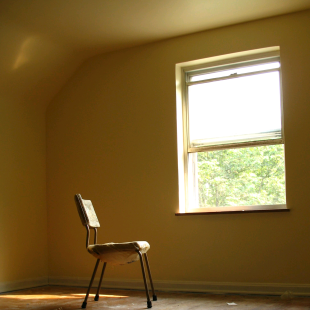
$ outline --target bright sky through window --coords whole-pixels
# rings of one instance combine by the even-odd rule
[[[259,140],[259,134],[264,133],[281,132],[281,126],[280,80],[278,71],[259,73],[256,71],[275,69],[279,67],[279,63],[276,62],[267,64],[228,70],[220,72],[206,74],[194,77],[203,80],[229,76],[234,73],[241,74],[252,72],[252,75],[239,76],[198,84],[188,86],[189,114],[189,129],[190,145],[198,145],[201,143],[207,145],[234,142],[239,142],[244,139],[249,142],[255,136],[255,140]],[[263,134],[261,139],[265,139]]]

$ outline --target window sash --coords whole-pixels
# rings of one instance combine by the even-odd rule
[[[190,79],[194,76],[217,72],[224,71],[236,68],[242,68],[261,64],[265,64],[273,62],[280,62],[280,57],[278,56],[271,57],[255,60],[246,61],[206,68],[195,68],[194,70],[184,71],[184,96],[186,119],[185,117],[184,135],[186,142],[188,154],[196,152],[235,148],[256,146],[278,144],[284,143],[283,136],[283,123],[281,89],[280,89],[281,121],[281,129],[273,131],[267,132],[240,135],[232,137],[223,137],[223,139],[213,138],[218,141],[212,142],[212,138],[194,140],[190,144],[189,131],[189,108],[188,87],[192,85],[202,84],[217,81],[239,78],[245,76],[252,76],[265,73],[274,72],[279,72],[280,82],[280,88],[281,88],[281,68],[270,69],[254,71],[247,73],[237,74],[210,79],[200,80],[201,81],[190,82]]]
[[[221,65],[207,66],[207,64],[201,67],[203,68],[198,68],[190,69],[185,71],[185,82],[188,83],[199,83],[200,81],[195,82],[191,82],[190,80],[193,76],[202,75],[210,73],[212,73],[234,69],[247,67],[252,66],[274,62],[280,62],[280,56],[272,56],[268,57],[265,57],[260,59],[243,61],[227,64]],[[258,71],[253,71],[255,72],[251,72],[252,74]],[[274,70],[278,70],[281,68],[278,68]]]
[[[237,74],[229,76],[225,76],[217,78],[201,80],[200,81],[188,82],[186,83],[187,85],[188,86],[200,84],[203,84],[217,81],[226,80],[242,77],[248,76],[252,76],[256,75],[261,74],[272,72],[279,72],[279,68],[275,68],[277,69],[259,70],[261,71],[249,72],[250,73]]]

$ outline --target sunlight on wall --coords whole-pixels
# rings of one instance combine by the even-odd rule
[[[33,51],[37,49],[37,44],[39,40],[38,37],[34,36],[26,39],[21,46],[19,53],[13,67],[14,70],[18,69],[20,67],[30,61],[31,58],[33,58]]]

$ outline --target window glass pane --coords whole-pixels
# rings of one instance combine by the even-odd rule
[[[236,74],[241,74],[254,72],[259,71],[274,69],[276,69],[280,67],[280,62],[270,62],[272,63],[268,63],[250,66],[244,67],[235,68],[227,70],[220,71],[207,73],[206,74],[196,75],[190,76],[190,82],[200,81],[204,80],[217,78],[231,76],[229,75]]]
[[[192,208],[200,207],[207,208],[214,207],[237,206],[267,205],[282,204],[286,204],[285,191],[285,179],[284,148],[282,144],[278,145],[265,146],[246,148],[242,148],[190,154],[189,167],[193,161],[196,168],[191,170],[192,178],[196,179],[190,193],[190,199],[194,204],[189,205]]]
[[[189,138],[191,147],[203,146],[261,140],[281,138],[281,117],[280,90],[279,71],[260,74],[194,85],[188,86],[189,122]]]

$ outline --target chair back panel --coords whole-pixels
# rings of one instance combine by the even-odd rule
[[[87,225],[92,228],[96,228],[100,227],[100,224],[91,201],[89,200],[84,200],[80,194],[76,194],[75,196],[75,200],[78,211],[82,223],[85,227]]]

